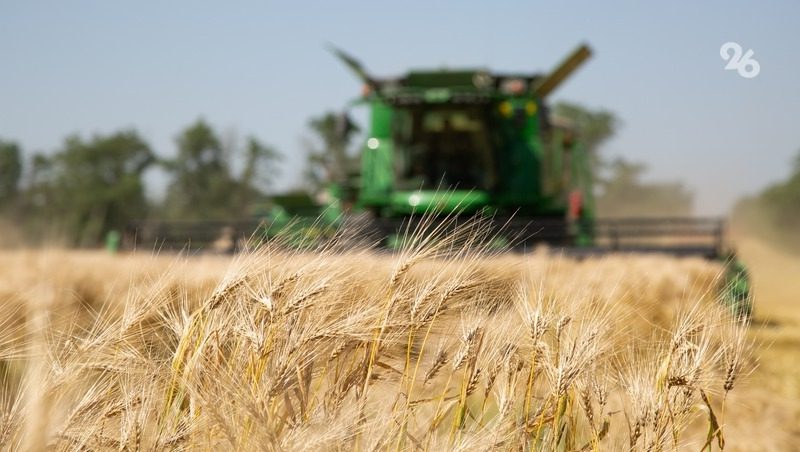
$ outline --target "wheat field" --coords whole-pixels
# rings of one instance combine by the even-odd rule
[[[20,250],[0,253],[0,296],[3,302],[0,354],[2,377],[0,443],[7,450],[714,450],[776,450],[792,438],[779,435],[775,421],[754,416],[747,396],[757,362],[747,324],[731,317],[718,300],[722,266],[708,261],[657,256],[611,256],[580,261],[539,252],[523,255],[491,253],[466,234],[459,239],[428,240],[421,234],[406,250],[392,254],[365,249],[342,251],[333,245],[303,252],[263,246],[232,257],[160,255],[142,252],[111,256],[100,251]],[[774,436],[756,441],[749,429]]]

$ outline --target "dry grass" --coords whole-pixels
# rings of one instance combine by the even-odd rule
[[[51,251],[8,252],[0,257],[0,293],[5,307],[0,338],[3,377],[1,440],[4,448],[72,450],[417,450],[660,450],[721,448],[728,421],[743,416],[740,407],[725,400],[739,389],[740,375],[750,368],[744,326],[729,318],[716,300],[720,267],[700,260],[659,257],[613,257],[580,262],[546,255],[492,256],[480,251],[468,231],[457,240],[424,243],[393,256],[364,252],[339,253],[332,247],[304,254],[261,249],[234,258],[176,258]]]

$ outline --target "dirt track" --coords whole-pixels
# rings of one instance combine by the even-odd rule
[[[750,437],[750,441],[744,440],[739,444],[752,444],[755,450],[796,450],[800,441],[800,361],[797,354],[800,349],[800,256],[793,256],[753,239],[739,239],[737,243],[739,254],[750,269],[755,295],[755,312],[751,337],[756,342],[758,366],[745,381],[741,391],[735,395],[735,400],[748,408],[752,415],[727,429],[727,435],[733,444],[740,443],[736,438]]]

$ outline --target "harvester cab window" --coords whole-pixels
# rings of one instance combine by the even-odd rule
[[[414,189],[427,188],[489,189],[493,185],[494,175],[491,148],[488,139],[484,113],[479,109],[462,110],[448,109],[409,109],[403,113],[395,131],[395,140],[397,152],[396,166],[398,179],[398,188]]]

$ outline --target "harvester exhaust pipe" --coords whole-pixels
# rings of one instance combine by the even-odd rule
[[[550,73],[533,88],[533,93],[540,98],[544,98],[559,86],[564,80],[590,57],[592,53],[590,48],[587,44],[583,44],[576,49]]]

